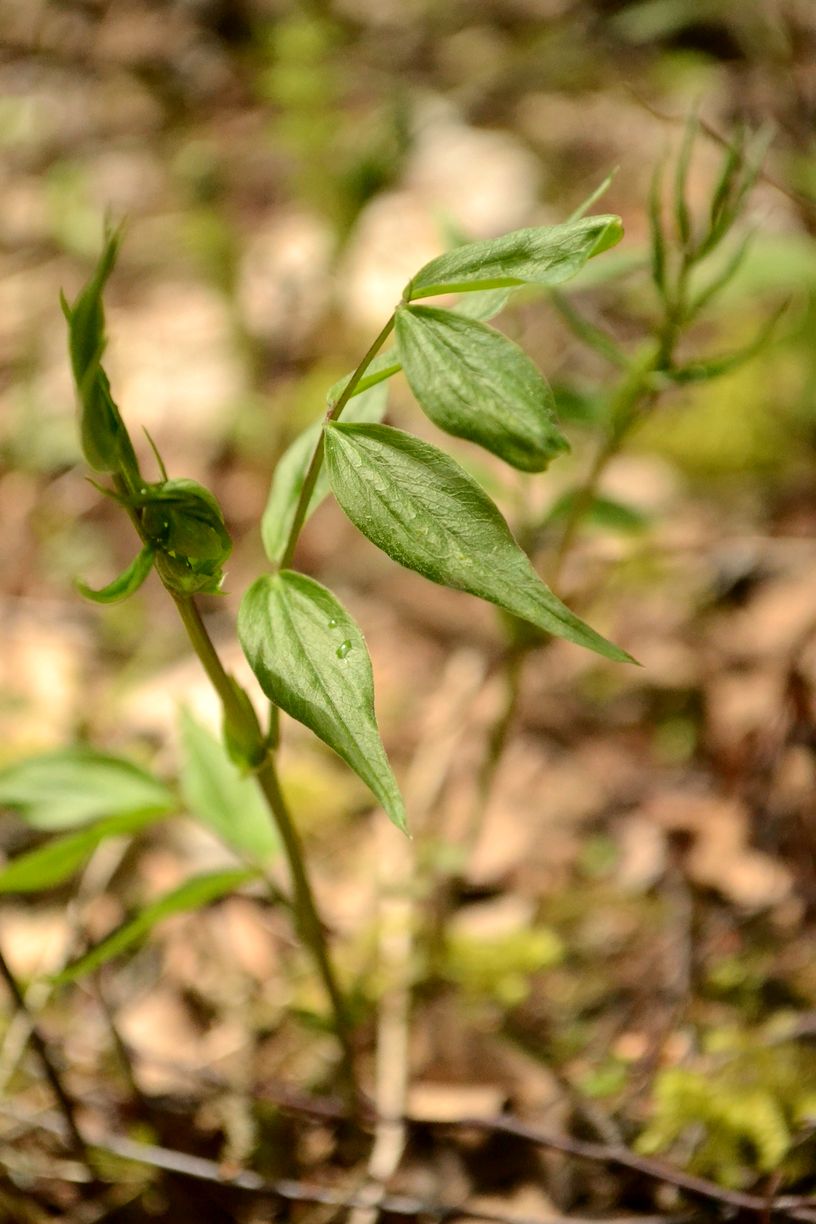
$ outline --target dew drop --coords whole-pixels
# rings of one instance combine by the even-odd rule
[[[345,659],[352,649],[352,643],[349,639],[345,640],[337,647],[336,654],[339,659]]]
[[[328,628],[336,628],[339,622],[336,618],[332,617],[328,622]]]

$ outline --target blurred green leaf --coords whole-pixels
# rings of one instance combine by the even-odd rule
[[[267,807],[261,796],[254,778],[243,775],[229,757],[221,740],[196,721],[187,709],[180,711],[181,751],[180,779],[183,798],[191,816],[209,828],[228,846],[239,854],[261,864],[266,864],[279,850],[279,842],[271,823]]]
[[[126,760],[82,747],[73,747],[30,758],[0,770],[0,803],[17,810],[28,824],[38,829],[55,830],[86,824],[99,818],[147,813],[158,815],[174,811],[178,805],[175,796],[152,775]]]
[[[779,320],[787,309],[788,303],[784,303],[759,329],[755,338],[743,347],[732,353],[663,371],[663,375],[680,384],[705,382],[734,372],[758,355],[770,342]]]
[[[368,365],[362,377],[356,385],[349,399],[348,404],[377,384],[386,380],[400,371],[401,367],[397,351],[394,347],[378,354]],[[326,396],[327,403],[331,408],[340,397],[354,373],[350,371],[333,384]],[[345,408],[345,418],[365,420],[365,417],[354,418],[348,417],[349,407]],[[355,406],[357,412],[361,411],[361,406]],[[322,421],[315,426],[322,425]]]
[[[649,524],[649,516],[637,508],[615,499],[596,494],[590,500],[582,517],[584,522],[599,527],[622,533],[630,534],[643,531]],[[570,491],[560,496],[546,518],[549,523],[561,521],[571,512],[578,496],[575,492]]]
[[[283,555],[289,535],[303,483],[315,449],[321,443],[322,420],[311,425],[294,440],[276,465],[269,496],[261,524],[262,539],[267,557],[274,563],[278,563]],[[388,389],[384,383],[369,383],[367,390],[352,397],[345,408],[344,420],[379,422],[386,413]],[[307,519],[323,501],[329,492],[329,482],[324,468],[319,475],[307,511]],[[334,385],[329,393],[330,402],[341,393],[350,375]],[[390,360],[394,363],[393,354],[385,354]],[[400,368],[398,361],[392,373]]]
[[[196,876],[144,908],[52,979],[57,984],[64,984],[85,976],[143,939],[160,922],[166,918],[182,912],[201,909],[208,904],[235,891],[243,884],[255,878],[257,873],[250,870],[231,870]]]
[[[126,836],[139,831],[161,817],[162,813],[143,812],[109,819],[79,831],[50,841],[46,844],[15,858],[0,871],[0,893],[22,893],[38,891],[53,887],[68,879],[81,869],[99,845],[108,838]]]
[[[617,166],[601,182],[577,207],[568,218],[566,223],[570,224],[583,218],[589,210],[607,191],[611,185],[618,171]]]

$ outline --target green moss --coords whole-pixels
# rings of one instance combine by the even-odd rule
[[[720,1058],[709,1058],[709,1065],[692,1069],[672,1068],[660,1072],[654,1087],[652,1120],[640,1136],[637,1149],[646,1154],[665,1152],[679,1145],[684,1152],[692,1145],[691,1169],[732,1187],[749,1185],[761,1174],[780,1171],[787,1182],[801,1173],[796,1160],[788,1163],[799,1130],[809,1124],[816,1106],[816,1054],[792,1044],[765,1045],[725,1031],[712,1034],[713,1045],[721,1050]],[[723,1050],[731,1051],[722,1062]]]
[[[446,977],[470,994],[491,999],[506,1007],[518,1005],[528,997],[531,975],[560,963],[563,957],[563,946],[558,936],[550,928],[540,926],[489,937],[477,937],[460,933],[452,933],[447,939],[444,969]]]

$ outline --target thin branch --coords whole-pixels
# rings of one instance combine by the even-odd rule
[[[63,1082],[61,1075],[53,1059],[47,1042],[35,1019],[29,1010],[23,993],[1,950],[0,951],[0,975],[5,982],[12,997],[17,1012],[25,1017],[28,1025],[30,1040],[60,1108],[74,1152],[85,1164],[94,1177],[93,1166],[87,1145],[76,1119],[76,1103]]]
[[[275,1198],[294,1203],[314,1204],[350,1209],[367,1206],[365,1195],[359,1193],[349,1194],[337,1189],[291,1179],[267,1180],[257,1173],[246,1170],[231,1175],[215,1161],[156,1145],[140,1143],[121,1136],[99,1133],[93,1143],[97,1149],[126,1160],[137,1162],[151,1168],[259,1196]],[[411,1195],[391,1194],[383,1196],[378,1205],[383,1212],[402,1217],[421,1217],[441,1221],[457,1219],[480,1219],[495,1224],[600,1224],[597,1220],[589,1221],[573,1216],[550,1215],[545,1218],[490,1211],[475,1203],[448,1204],[428,1201]],[[670,1215],[640,1215],[611,1217],[607,1224],[685,1224],[693,1218],[687,1213]],[[25,1119],[18,1113],[0,1105],[0,1111],[20,1121],[27,1121],[34,1128],[56,1133],[62,1130],[59,1117],[47,1115]]]
[[[687,1172],[659,1159],[639,1155],[623,1145],[607,1144],[582,1140],[569,1135],[543,1130],[510,1115],[460,1118],[443,1122],[408,1113],[401,1120],[408,1126],[419,1126],[448,1131],[467,1130],[512,1136],[537,1146],[592,1163],[627,1169],[653,1181],[672,1186],[694,1197],[718,1204],[731,1210],[775,1215],[809,1224],[816,1224],[816,1195],[783,1195],[770,1198],[759,1194],[726,1188],[713,1181]],[[350,1121],[348,1111],[337,1098],[303,1095],[267,1084],[252,1094],[258,1099],[274,1103],[289,1113],[326,1121]],[[206,1160],[203,1165],[217,1171],[223,1184],[242,1184],[244,1188],[267,1185],[257,1174],[245,1172],[232,1179],[221,1175],[220,1166]],[[226,1083],[212,1071],[204,1071],[196,1077],[215,1085]],[[363,1194],[353,1199],[341,1199],[348,1207],[369,1205]],[[367,1127],[376,1123],[376,1116],[369,1107],[364,1111],[363,1124]],[[379,1203],[381,1210],[404,1214],[390,1205],[391,1198]],[[0,1104],[0,1111],[18,1119],[18,1113]],[[145,1061],[170,1065],[168,1061],[146,1057]],[[302,1201],[339,1202],[335,1197]],[[95,1147],[107,1148],[109,1143],[93,1140]],[[444,1208],[450,1214],[464,1214],[460,1209]],[[31,1118],[31,1126],[41,1126],[40,1118]],[[135,1143],[134,1148],[141,1152],[143,1146]],[[53,1120],[44,1129],[53,1129]],[[647,1217],[636,1217],[644,1224]],[[184,1159],[199,1160],[185,1155]]]
[[[709,1180],[673,1167],[663,1161],[639,1155],[628,1148],[585,1141],[544,1131],[511,1117],[458,1119],[453,1125],[457,1128],[476,1129],[487,1133],[509,1135],[548,1149],[589,1161],[629,1169],[651,1180],[671,1185],[691,1195],[716,1202],[735,1210],[745,1210],[763,1214],[780,1214],[792,1219],[816,1221],[816,1196],[781,1196],[770,1199],[760,1195],[725,1188]],[[430,1123],[435,1126],[449,1127],[451,1123]]]
[[[312,494],[323,463],[323,438],[321,434],[311,458],[301,489],[288,537],[280,563],[281,570],[287,568],[291,563],[301,530],[304,524]],[[370,364],[393,330],[395,323],[395,314],[392,314],[354,371],[336,402],[331,405],[326,417],[328,421],[337,420],[351,397]]]

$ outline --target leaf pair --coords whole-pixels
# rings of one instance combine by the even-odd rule
[[[512,536],[502,515],[475,481],[439,449],[392,427],[375,424],[329,423],[323,433],[330,485],[343,510],[360,531],[393,559],[437,583],[477,595],[555,635],[568,639],[618,662],[631,658],[582,622],[543,583]],[[335,750],[368,785],[397,827],[405,828],[405,809],[377,732],[371,664],[361,630],[330,591],[312,579],[288,570],[257,579],[242,600],[238,626],[242,647],[266,695]]]
[[[578,220],[565,225],[520,230],[495,240],[467,244],[431,261],[410,281],[396,315],[397,351],[410,386],[424,412],[445,432],[475,442],[522,471],[542,471],[554,457],[570,448],[558,427],[552,393],[546,380],[522,350],[499,332],[479,321],[479,312],[460,307],[455,312],[408,304],[417,299],[453,292],[495,291],[524,284],[555,286],[570,278],[593,256],[618,242],[623,231],[617,217],[603,216]],[[486,318],[494,306],[504,304],[490,302]]]

